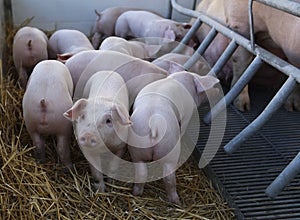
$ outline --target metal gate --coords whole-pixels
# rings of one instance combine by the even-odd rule
[[[256,115],[255,118],[248,122],[248,125],[243,129],[239,127],[239,133],[227,141],[224,147],[228,157],[236,151],[242,144],[245,148],[248,140],[256,134],[265,135],[260,132],[265,124],[272,119],[272,117],[282,105],[300,81],[300,70],[296,67],[290,64],[254,43],[252,6],[254,0],[249,0],[248,7],[250,30],[250,40],[242,36],[200,12],[184,8],[177,3],[176,0],[171,0],[172,8],[181,13],[196,18],[196,20],[192,27],[179,46],[173,52],[178,52],[195,34],[199,27],[204,23],[210,26],[211,30],[193,55],[184,65],[187,71],[204,53],[218,33],[222,34],[232,40],[209,73],[211,75],[219,73],[235,51],[238,46],[242,46],[254,55],[254,59],[237,82],[219,103],[218,103],[205,115],[203,119],[207,124],[224,109],[224,102],[228,106],[239,94],[242,90],[249,82],[262,64],[267,63],[289,77],[270,101],[260,114]],[[300,153],[298,153],[290,163],[282,172],[276,169],[277,177],[265,190],[266,195],[271,198],[274,198],[293,180],[300,170]],[[278,1],[274,0],[256,0],[256,1],[269,6],[289,13],[299,17],[300,15],[300,4],[293,1],[285,0]],[[285,215],[286,218],[300,218],[300,213]],[[234,169],[241,165],[241,160],[240,162]],[[283,215],[279,215],[274,218],[283,217]],[[239,217],[246,215],[239,213]],[[270,216],[266,215],[266,219],[270,219]],[[237,113],[243,118],[243,114]],[[248,159],[251,160],[251,152]],[[226,154],[222,154],[222,157],[226,157]],[[257,177],[254,181],[260,181]],[[279,205],[272,207],[277,209]],[[298,196],[295,200],[299,202]],[[298,146],[295,150],[299,151]],[[291,208],[294,206],[285,206]],[[269,177],[268,183],[271,181]],[[243,158],[246,159],[244,154]],[[257,215],[255,218],[259,218]]]

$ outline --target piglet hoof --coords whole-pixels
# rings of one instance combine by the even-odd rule
[[[289,101],[287,101],[284,105],[284,107],[287,111],[292,112],[293,110],[293,106],[291,102]]]
[[[109,177],[107,177],[106,182],[110,184],[113,184],[113,178]]]
[[[22,90],[23,88],[25,90],[26,89],[27,81],[27,77],[25,76],[20,76],[18,81]]]
[[[134,184],[132,195],[133,194],[135,196],[139,196],[143,194],[144,186],[144,184],[139,184],[138,183]]]
[[[63,167],[63,172],[66,173],[71,173],[75,171],[75,170],[72,163],[70,164],[69,164]]]
[[[42,158],[36,157],[36,163],[39,164],[45,164],[46,163],[46,159],[44,158]]]
[[[300,103],[294,103],[294,108],[296,111],[300,111]]]
[[[168,201],[179,206],[181,206],[181,203],[177,194],[177,193],[174,195],[172,195],[168,196]]]
[[[247,96],[243,95],[241,95],[237,97],[234,101],[234,105],[238,110],[242,112],[249,111],[250,111],[250,100],[248,94]]]
[[[93,184],[93,188],[98,192],[104,193],[105,191],[105,183],[103,182],[94,182]]]
[[[298,111],[300,111],[300,98],[299,94],[293,93],[288,97],[287,101],[286,101],[284,106],[286,110],[291,112],[295,110]]]

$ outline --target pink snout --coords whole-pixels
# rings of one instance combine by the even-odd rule
[[[92,147],[93,147],[97,146],[98,142],[97,140],[98,140],[96,135],[92,133],[91,133],[88,132],[84,134],[80,137],[79,137],[78,141],[81,146]]]

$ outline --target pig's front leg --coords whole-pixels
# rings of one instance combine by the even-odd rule
[[[231,87],[233,87],[250,63],[252,59],[252,54],[250,53],[245,49],[240,47],[237,50],[233,55],[233,77],[231,85]],[[248,90],[248,85],[246,85],[242,91],[234,101],[234,104],[237,109],[242,112],[250,110],[250,100]]]
[[[31,137],[33,141],[33,145],[36,146],[35,151],[35,159],[36,159],[38,163],[45,163],[46,159],[45,158],[45,140],[40,134],[36,133],[32,134],[31,133]]]
[[[110,167],[109,172],[110,176],[107,180],[108,183],[111,183],[112,182],[112,178],[114,178],[116,174],[116,172],[119,168],[120,163],[120,159],[124,156],[126,149],[125,147],[121,147],[121,149],[116,152],[115,153],[110,163]]]
[[[135,181],[136,181],[133,188],[133,195],[142,195],[143,193],[145,183],[147,179],[148,174],[147,165],[143,162],[136,162],[135,165]]]
[[[94,183],[94,187],[101,192],[105,192],[105,184],[103,176],[103,174],[90,163],[89,163],[92,175],[96,182]]]
[[[62,163],[66,169],[72,170],[73,166],[72,162],[71,161],[71,157],[69,145],[70,145],[70,137],[68,136],[62,135],[58,135],[57,138],[57,152]]]
[[[284,106],[287,111],[291,111],[295,110],[300,111],[300,85],[297,85],[293,92],[290,94]]]

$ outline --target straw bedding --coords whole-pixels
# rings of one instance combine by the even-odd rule
[[[6,73],[1,73],[0,96],[0,174],[0,219],[7,219],[223,219],[235,219],[232,209],[228,208],[226,204],[207,178],[197,167],[192,159],[185,163],[177,172],[177,189],[182,203],[181,207],[168,203],[162,181],[157,181],[146,184],[143,196],[136,197],[131,194],[132,184],[115,181],[107,185],[106,194],[93,191],[91,175],[88,164],[74,141],[71,147],[75,171],[71,173],[64,173],[58,161],[53,139],[49,138],[47,148],[47,162],[43,164],[37,164],[33,157],[33,146],[25,127],[22,115],[22,97],[24,92],[15,82],[16,73],[11,57],[11,46],[15,30],[10,30],[7,39],[7,50]]]

